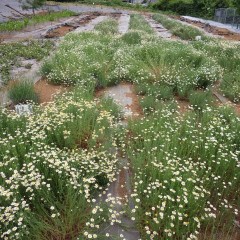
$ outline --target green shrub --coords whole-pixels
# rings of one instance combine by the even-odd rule
[[[163,100],[169,100],[173,98],[173,87],[161,85],[159,86],[157,86],[155,92],[155,96],[158,98],[156,99]]]
[[[189,95],[193,89],[193,86],[186,84],[187,85],[183,84],[182,86],[180,85],[178,85],[177,89],[177,93],[180,98],[180,99],[184,100],[188,99]]]
[[[161,0],[157,2],[151,6],[155,9],[161,10],[164,11],[170,11],[175,12],[179,14],[184,15],[193,13],[193,5],[191,2],[187,2],[182,0],[171,0],[173,1],[165,0]]]
[[[37,103],[38,101],[38,97],[34,90],[34,85],[32,82],[25,80],[23,81],[16,81],[11,87],[9,91],[9,97],[12,101],[14,104],[25,103],[29,102],[30,101]]]
[[[226,0],[214,0],[210,1],[202,0],[160,0],[158,1],[152,5],[152,8],[155,9],[165,11],[169,11],[177,13],[181,15],[191,15],[195,16],[212,17],[214,16],[214,12],[216,8],[223,8],[232,7],[232,1]]]
[[[130,45],[136,44],[140,44],[142,39],[140,32],[134,31],[130,31],[128,32],[121,37],[122,40],[126,43]]]
[[[107,19],[109,20],[106,20],[102,22],[101,22],[95,26],[95,30],[99,31],[103,34],[114,34],[118,33],[118,25],[117,21],[112,19]]]
[[[153,96],[145,96],[140,102],[140,104],[143,109],[144,113],[149,113],[153,112],[156,108],[156,98]]]
[[[140,83],[136,85],[135,88],[135,92],[139,95],[145,95],[148,91],[148,85],[145,83]]]
[[[193,108],[197,111],[201,111],[208,106],[212,105],[213,101],[213,99],[212,95],[210,91],[193,91],[189,96],[189,101]]]
[[[115,120],[118,120],[122,118],[123,116],[123,114],[118,104],[115,103],[112,98],[108,97],[105,97],[101,99],[99,103],[100,107],[100,109],[108,111],[113,116]]]
[[[149,34],[153,34],[154,32],[154,31],[151,26],[147,23],[143,17],[144,16],[142,16],[138,14],[132,14],[130,19],[129,28],[129,29],[134,30],[139,30]]]
[[[225,74],[223,79],[221,82],[220,87],[225,96],[227,97],[234,102],[238,103],[239,101],[240,103],[240,71],[236,71],[238,72],[227,73]]]

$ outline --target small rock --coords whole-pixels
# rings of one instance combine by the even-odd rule
[[[17,114],[22,115],[27,115],[32,113],[33,112],[32,105],[28,104],[17,104],[19,105],[15,105],[15,110]]]
[[[195,40],[198,41],[202,40],[202,37],[201,36],[197,36],[196,35]]]

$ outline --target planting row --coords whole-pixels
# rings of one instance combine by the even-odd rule
[[[108,151],[116,142],[114,135],[114,125],[120,113],[118,107],[109,99],[104,99],[97,101],[93,100],[92,89],[80,86],[60,97],[44,108],[35,106],[33,114],[26,116],[20,116],[2,109],[0,114],[0,157],[1,161],[0,166],[0,200],[1,204],[0,211],[0,239],[75,239],[89,227],[84,225],[91,217],[91,210],[94,205],[96,193],[102,190],[113,180],[118,167],[118,160],[115,154]],[[98,218],[102,211],[92,218]]]
[[[33,106],[33,115],[21,116],[3,109],[0,115],[0,187],[0,209],[1,239],[107,239],[111,236],[106,230],[108,225],[121,222],[118,215],[127,213],[136,223],[142,239],[214,239],[218,232],[227,239],[238,239],[238,233],[233,224],[239,217],[239,168],[240,140],[238,134],[240,130],[240,120],[229,107],[211,108],[211,98],[208,88],[219,80],[224,81],[226,73],[235,71],[239,60],[236,54],[238,45],[212,40],[201,42],[184,43],[159,39],[140,15],[131,15],[129,32],[121,36],[117,35],[117,21],[108,20],[96,26],[95,31],[86,33],[70,33],[61,42],[59,48],[51,58],[46,60],[42,67],[42,72],[51,83],[73,86],[69,92],[57,97],[55,101],[45,106]],[[131,120],[127,128],[119,128],[117,121],[122,117],[119,108],[111,99],[94,99],[94,90],[119,83],[123,80],[133,82],[137,92],[141,97],[141,105],[145,114],[141,119]],[[115,207],[118,200],[111,196],[107,198],[108,208],[100,203],[98,197],[115,178],[118,171],[120,153],[129,158],[133,175],[132,179],[134,208],[119,212]],[[183,115],[179,115],[177,103],[172,99],[175,95],[190,102],[192,108]],[[226,60],[234,56],[235,60],[227,63]]]

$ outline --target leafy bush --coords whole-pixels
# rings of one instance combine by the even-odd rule
[[[216,8],[223,8],[235,6],[237,7],[238,2],[234,4],[232,0],[214,0],[210,1],[200,0],[159,0],[159,1],[153,4],[152,7],[159,10],[166,11],[170,11],[183,15],[192,15],[199,16],[212,17]]]
[[[142,31],[149,34],[153,34],[154,32],[151,26],[147,23],[143,17],[144,16],[142,16],[138,14],[132,14],[130,19],[129,28],[129,29],[133,30],[137,30]]]
[[[165,0],[161,0],[157,2],[151,6],[155,9],[161,10],[164,11],[170,11],[175,12],[182,15],[189,14],[193,12],[193,5],[191,2],[187,2],[182,0],[171,0],[173,1]]]
[[[155,108],[156,110],[157,103],[156,98],[153,96],[145,96],[140,102],[140,104],[145,114],[151,113],[154,112]]]
[[[110,19],[108,20],[106,20],[100,23],[95,26],[95,30],[99,31],[103,34],[116,34],[118,31],[118,22],[116,20]]]
[[[225,96],[227,97],[234,102],[238,103],[239,101],[240,103],[240,73],[238,70],[237,72],[227,73],[225,75],[222,81],[221,82],[220,87]]]
[[[205,107],[212,105],[213,101],[213,99],[212,95],[210,91],[203,91],[205,92],[199,91],[193,91],[189,96],[189,101],[191,105],[192,105],[194,109],[198,111],[202,111]]]
[[[139,44],[140,44],[142,39],[141,35],[139,31],[130,31],[126,33],[122,36],[122,38],[121,39],[126,43],[130,45]]]
[[[34,85],[32,82],[25,80],[21,81],[18,81],[14,82],[9,91],[9,98],[12,100],[14,104],[25,103],[29,102],[30,101],[37,103],[38,101],[38,97],[34,90]]]

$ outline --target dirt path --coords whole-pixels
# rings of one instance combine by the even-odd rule
[[[124,34],[128,32],[130,19],[130,15],[126,14],[122,14],[119,19],[119,22],[118,31],[120,34]]]
[[[133,84],[127,83],[122,82],[116,86],[106,88],[97,92],[97,97],[101,96],[110,97],[120,106],[123,112],[124,116],[125,119],[138,117],[142,114],[140,105],[139,104],[139,100],[138,96],[134,93],[134,88]]]
[[[156,33],[158,37],[165,38],[169,39],[170,38],[173,36],[171,32],[168,29],[164,28],[162,24],[158,23],[150,17],[149,16],[145,16],[145,19],[153,29],[155,33]]]
[[[120,169],[115,181],[111,183],[106,192],[99,200],[98,198],[98,203],[102,202],[106,202],[109,208],[113,210],[113,211],[117,217],[117,221],[115,221],[113,225],[105,224],[102,228],[101,234],[108,234],[111,236],[110,239],[115,239],[121,237],[127,240],[136,240],[140,239],[140,234],[136,228],[135,223],[126,213],[126,208],[129,208],[130,210],[134,209],[134,204],[131,198],[132,189],[131,184],[131,172],[129,166],[130,165],[127,158],[122,157],[120,153],[117,152],[117,149],[112,150],[117,153],[119,159]],[[120,125],[124,126],[127,124],[127,119],[139,116],[139,111],[140,107],[138,102],[138,98],[133,89],[133,85],[128,83],[122,83],[116,86],[107,88],[103,90],[96,95],[100,96],[111,97],[121,108],[125,117],[126,121]]]
[[[60,85],[56,85],[50,84],[45,80],[47,79],[40,79],[34,86],[35,92],[36,92],[39,98],[39,103],[42,104],[48,103],[54,100],[54,98],[56,95],[64,92],[67,91],[68,88]]]

